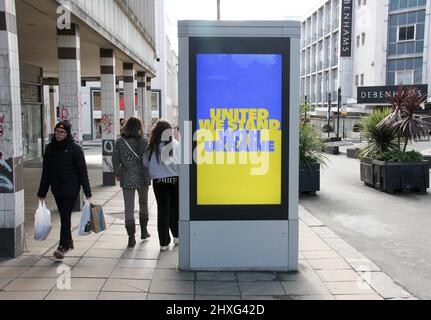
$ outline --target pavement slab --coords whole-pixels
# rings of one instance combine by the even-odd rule
[[[152,190],[149,199],[150,216],[149,229],[152,236],[148,241],[139,241],[139,225],[137,229],[137,245],[134,249],[127,248],[127,235],[124,226],[124,215],[122,193],[118,186],[107,188],[99,187],[93,188],[94,199],[104,204],[105,213],[108,224],[108,230],[99,234],[92,234],[86,237],[78,237],[74,231],[76,249],[69,253],[64,261],[58,261],[51,256],[58,243],[59,221],[58,214],[53,210],[53,230],[48,241],[39,243],[32,240],[32,225],[26,227],[29,251],[27,255],[12,259],[0,259],[0,299],[95,300],[219,300],[295,300],[404,299],[415,299],[378,269],[375,265],[302,207],[300,209],[299,272],[210,272],[206,271],[186,272],[178,271],[178,247],[171,245],[168,252],[161,252],[157,235],[157,208]],[[71,290],[62,290],[57,285],[59,275],[70,275]],[[29,222],[34,214],[34,210],[30,206],[28,210]],[[76,213],[73,217],[75,225],[79,221],[80,213]],[[29,206],[34,205],[37,199],[28,202]],[[67,283],[67,276],[61,284]]]

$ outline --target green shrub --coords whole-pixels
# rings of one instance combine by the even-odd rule
[[[299,145],[300,163],[307,165],[310,165],[314,163],[318,163],[324,165],[326,164],[327,158],[323,155],[324,143],[319,131],[315,127],[310,124],[302,124],[300,130],[299,141]]]
[[[378,160],[390,163],[409,163],[420,162],[424,161],[424,156],[420,153],[416,151],[405,152],[398,150],[393,150],[395,151],[386,152],[378,156],[377,157],[377,161]]]

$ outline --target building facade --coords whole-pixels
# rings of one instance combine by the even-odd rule
[[[158,76],[153,82],[153,106],[159,105],[160,113],[160,117],[169,121],[176,125],[178,124],[178,56],[174,50],[172,44],[172,39],[170,38],[172,26],[165,9],[165,0],[160,0],[156,2],[156,37],[157,57],[159,60],[156,65]]]
[[[82,143],[85,133],[84,124],[88,117],[89,108],[85,104],[82,87],[89,81],[100,81],[100,99],[102,120],[103,184],[108,185],[116,184],[112,170],[112,155],[114,143],[118,136],[120,124],[118,104],[119,98],[117,82],[123,81],[124,109],[125,118],[137,114],[148,118],[151,104],[151,80],[156,76],[155,61],[156,50],[155,33],[155,0],[105,0],[101,1],[85,0],[0,0],[0,240],[0,256],[13,257],[23,253],[25,212],[23,176],[24,161],[41,157],[47,135],[53,128],[57,120],[68,120],[73,124],[72,133],[76,141]],[[48,100],[44,95],[50,95]]]
[[[345,130],[348,137],[353,135],[353,124],[376,107],[387,104],[385,101],[370,103],[358,96],[358,88],[374,96],[385,87],[402,85],[429,85],[431,80],[429,76],[430,68],[428,61],[431,53],[429,49],[430,31],[429,19],[430,15],[430,1],[424,0],[330,0],[321,2],[306,15],[302,22],[301,88],[302,99],[309,101],[315,108],[311,114],[313,121],[323,127],[327,123],[329,92],[331,96],[331,119],[337,114],[338,89],[341,89],[341,104],[346,106],[348,111]],[[333,121],[333,128],[338,124]]]

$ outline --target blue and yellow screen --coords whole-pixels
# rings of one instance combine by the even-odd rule
[[[276,54],[197,54],[197,146],[195,157],[197,164],[197,205],[281,205],[282,147],[282,55]]]

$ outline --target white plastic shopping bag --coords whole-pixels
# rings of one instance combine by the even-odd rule
[[[44,201],[39,201],[39,206],[35,214],[35,226],[34,239],[37,241],[45,241],[48,236],[52,228],[51,218],[51,214],[49,210],[47,209]]]
[[[86,200],[83,208],[79,226],[78,230],[78,234],[81,236],[89,235],[91,232],[91,206],[90,201]]]

